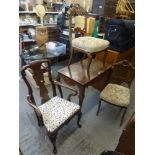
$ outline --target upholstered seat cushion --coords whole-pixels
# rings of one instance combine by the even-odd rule
[[[39,107],[40,110],[42,114],[43,118],[43,120],[44,124],[48,131],[52,132],[56,129],[62,124],[69,118],[75,114],[80,108],[80,106],[74,103],[68,101],[57,96],[48,101],[44,104],[40,106]]]
[[[111,83],[107,85],[103,90],[100,95],[101,98],[106,101],[116,105],[126,107],[130,102],[130,90],[127,88],[123,86],[115,84],[111,84]]]
[[[72,42],[72,47],[78,48],[87,52],[91,52],[90,53],[101,51],[105,49],[109,46],[109,41],[97,38],[86,36],[85,37],[81,37],[73,39]]]

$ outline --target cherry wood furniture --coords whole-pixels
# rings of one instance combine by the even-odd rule
[[[126,114],[127,108],[130,103],[130,86],[132,81],[134,77],[134,68],[132,64],[127,60],[123,60],[123,61],[118,62],[112,65],[110,72],[111,72],[109,77],[109,81],[105,88],[104,88],[100,94],[99,107],[98,105],[97,116],[99,113],[100,108],[101,104],[101,101],[103,101],[107,103],[109,103],[115,106],[120,107],[120,110],[124,109],[124,112],[122,116],[120,126],[122,125],[125,114]],[[126,87],[121,85],[121,84],[125,82],[127,84],[129,88]]]
[[[116,148],[116,151],[120,152],[126,155],[135,155],[135,113],[133,113],[125,128],[124,129],[122,134],[119,140],[119,142]]]
[[[107,53],[103,52],[96,54],[96,59],[101,60],[99,61],[103,61],[103,57],[105,57],[105,55],[106,55],[105,61],[111,64],[115,63],[119,61],[121,61],[125,59],[126,60],[128,60],[132,62],[132,64],[134,64],[135,50],[135,48],[131,48],[127,50],[122,52],[119,52],[115,50],[109,49],[107,49]]]
[[[135,113],[133,113],[124,129],[123,128],[123,132],[121,136],[120,137],[119,142],[115,150],[116,151],[105,151],[100,154],[101,155],[135,155]]]
[[[84,54],[84,58],[86,55],[88,59],[87,66],[87,74],[89,74],[89,71],[90,67],[93,57],[93,55],[97,55],[96,54],[101,52],[106,51],[109,45],[109,41],[89,36],[90,34],[87,33],[87,22],[88,14],[86,10],[82,8],[79,4],[75,4],[69,9],[68,13],[69,19],[69,33],[70,51],[70,57],[68,65],[68,67],[71,63],[73,55],[76,52],[80,52]],[[79,21],[81,18],[81,21],[76,23],[76,21],[74,27],[72,22],[74,17],[75,19],[76,17],[78,18],[79,16]],[[73,34],[76,34],[74,33],[79,33],[80,35],[81,36],[77,38],[73,38]]]
[[[87,86],[92,86],[100,91],[102,90],[107,83],[109,72],[108,68],[109,69],[111,65],[105,63],[105,64],[98,60],[92,60],[92,64],[90,67],[90,74],[88,77],[87,70],[87,64],[89,60],[88,61],[88,58],[83,60],[66,67],[62,68],[63,69],[58,70],[58,75],[57,80],[59,81],[63,81],[69,85],[74,85],[78,87],[79,91],[79,104],[81,109],[82,107],[83,100],[85,96],[85,88],[89,87]]]
[[[56,143],[56,139],[59,129],[60,129],[71,120],[74,116],[78,115],[77,123],[78,127],[82,127],[81,126],[79,122],[82,114],[80,106],[77,104],[70,102],[71,96],[73,96],[77,95],[77,91],[69,87],[64,85],[57,81],[52,81],[50,62],[47,60],[43,60],[41,61],[37,60],[24,67],[21,71],[21,73],[22,77],[26,84],[28,88],[28,91],[27,100],[29,104],[34,110],[38,120],[38,125],[41,126],[45,126],[47,130],[47,133],[50,139],[53,144],[54,150],[53,148],[53,153],[57,153]],[[41,106],[37,106],[33,95],[33,91],[31,86],[29,82],[26,77],[26,72],[25,74],[26,69],[31,69],[32,74],[34,79],[40,90],[40,96],[42,105]],[[57,96],[56,91],[56,85],[60,91],[60,87],[64,87],[69,89],[70,90],[74,92],[70,94],[66,100]],[[43,73],[48,73],[49,80],[51,84],[53,91],[53,98],[50,99],[47,88],[44,84],[44,78]],[[60,92],[60,93],[62,97],[62,92]]]

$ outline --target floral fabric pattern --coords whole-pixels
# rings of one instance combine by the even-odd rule
[[[111,83],[107,85],[103,90],[100,95],[101,98],[106,101],[119,106],[127,107],[129,105],[130,101],[130,92],[129,88],[127,88],[123,86],[115,84],[111,84]]]
[[[40,110],[42,114],[43,118],[43,120],[44,124],[48,131],[52,132],[65,122],[68,118],[74,115],[80,108],[80,106],[74,103],[68,101],[57,96],[48,101],[44,104],[40,106],[39,107]]]
[[[109,41],[97,38],[86,36],[84,37],[79,37],[72,40],[72,46],[76,48],[78,48],[91,53],[99,51],[106,49],[109,45]]]

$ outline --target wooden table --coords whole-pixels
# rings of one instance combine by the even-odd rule
[[[80,61],[69,66],[69,67],[67,66],[59,70],[58,71],[58,75],[57,80],[59,81],[64,80],[66,84],[71,85],[75,85],[78,87],[79,91],[79,104],[82,109],[83,98],[84,100],[85,94],[85,88],[89,86],[92,86],[100,91],[104,88],[107,83],[107,81],[109,73],[109,69],[111,65],[107,64],[104,64],[103,66],[103,62],[93,59],[92,61],[92,65],[91,63],[89,72],[90,74],[88,77],[87,71],[87,67],[88,59],[84,59],[83,61]]]

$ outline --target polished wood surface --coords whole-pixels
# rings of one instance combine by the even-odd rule
[[[135,114],[133,114],[127,125],[123,131],[123,132],[119,140],[118,146],[116,147],[116,151],[118,151],[126,155],[135,155]]]
[[[87,85],[101,74],[111,66],[108,64],[103,65],[103,63],[101,61],[95,60],[93,58],[92,63],[90,69],[90,76],[88,76],[87,71],[87,65],[88,59],[84,59],[84,60],[73,64],[69,66],[63,68],[59,70],[58,69],[58,73],[69,78],[70,79],[82,85]]]
[[[87,59],[85,59],[81,61],[73,64],[69,66],[63,68],[59,70],[58,71],[58,75],[57,80],[60,81],[62,80],[69,85],[75,85],[78,87],[79,91],[79,104],[82,109],[83,100],[85,96],[85,88],[88,86],[92,86],[97,89],[101,91],[105,86],[107,83],[109,76],[108,78],[109,73],[109,69],[111,65],[107,64],[103,64],[101,61],[93,59],[91,64],[90,67],[90,73],[88,76],[87,71],[87,63],[89,60]]]
[[[125,59],[125,60],[134,61],[135,53],[135,48],[129,48],[131,49],[121,52],[119,52],[115,50],[109,49],[107,49],[107,55],[105,59],[105,63],[106,62],[110,64],[114,64],[116,62],[121,61]],[[95,57],[97,60],[104,61],[103,57],[105,56],[105,52],[104,51],[95,55],[97,56]]]
[[[25,71],[27,69],[31,69],[33,77],[35,81],[39,88],[40,92],[41,103],[43,104],[47,101],[51,99],[50,98],[48,95],[48,90],[45,85],[44,76],[44,72],[48,73],[48,77],[50,82],[52,86],[53,93],[53,97],[56,96],[57,96],[56,87],[57,85],[60,92],[61,98],[63,95],[61,89],[61,87],[67,88],[73,92],[69,94],[67,99],[70,101],[72,96],[73,96],[77,95],[77,91],[57,81],[55,81],[52,79],[51,70],[51,66],[50,61],[46,60],[37,60],[30,63],[30,64],[23,67],[21,71],[21,73],[22,77],[28,88],[28,91],[27,100],[30,106],[34,109],[36,116],[38,120],[38,124],[39,126],[43,126],[44,124],[43,117],[41,112],[37,105],[33,95],[33,90],[31,86],[31,85],[27,79]],[[77,123],[78,127],[81,127],[80,121],[81,115],[82,117],[81,109],[80,109],[75,113],[73,114],[66,120],[61,124],[53,131],[51,133],[47,128],[47,133],[50,139],[53,144],[53,153],[55,154],[57,153],[56,140],[59,129],[60,129],[70,121],[74,116],[78,115]],[[51,111],[54,109],[50,109]]]

